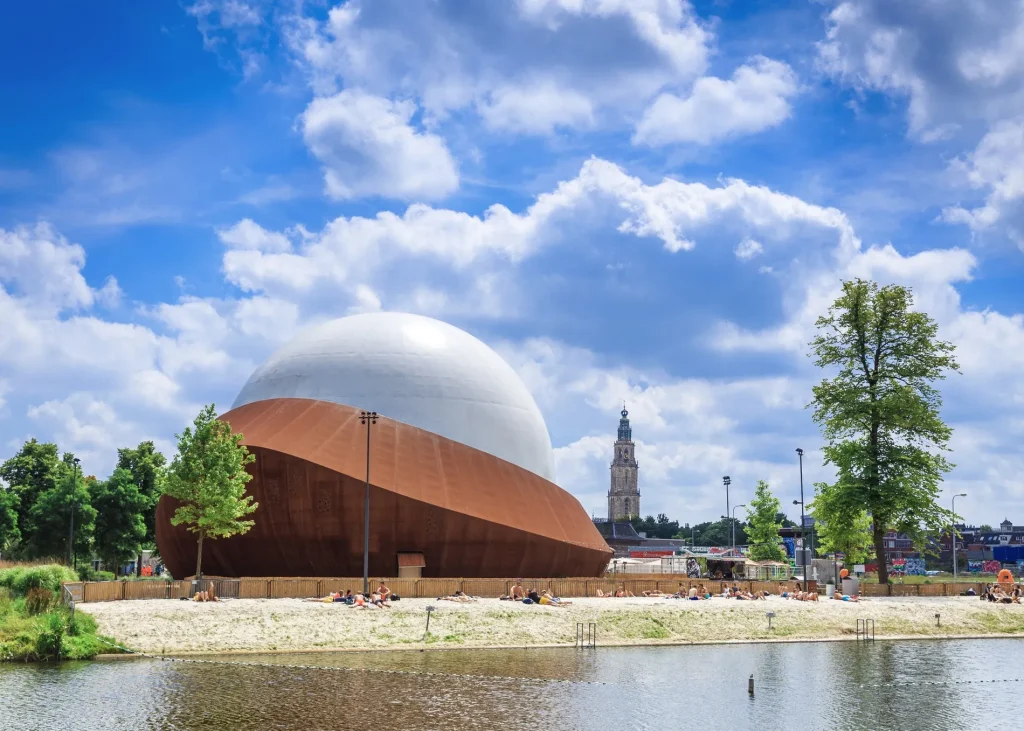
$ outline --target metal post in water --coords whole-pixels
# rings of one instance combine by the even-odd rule
[[[753,697],[754,694],[754,677],[752,673],[748,680],[748,694]]]

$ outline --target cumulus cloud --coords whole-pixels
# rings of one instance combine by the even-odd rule
[[[316,94],[332,95],[344,87],[359,86],[378,96],[415,96],[429,117],[440,120],[459,110],[477,109],[491,128],[532,133],[550,132],[557,127],[589,127],[603,110],[617,113],[637,109],[666,85],[688,84],[704,72],[713,36],[685,0],[588,0],[568,2],[527,0],[494,4],[467,14],[458,0],[410,4],[399,0],[354,0],[331,9],[324,20],[293,16],[287,26],[286,41],[308,70]],[[561,94],[564,109],[554,104],[553,93]]]
[[[744,260],[748,260],[762,254],[764,250],[763,246],[757,241],[750,238],[746,238],[738,244],[735,250],[735,254],[738,259]]]
[[[686,99],[671,93],[662,93],[645,112],[636,129],[633,139],[634,143],[654,146],[683,142],[710,144],[739,135],[752,133],[776,126],[791,115],[790,99],[799,91],[796,75],[787,64],[759,56],[751,64],[740,66],[729,80],[706,76],[698,80]]]
[[[975,120],[997,121],[1022,109],[1024,90],[1019,80],[1024,70],[1024,4],[1019,2],[939,0],[923,3],[896,4],[883,0],[849,0],[837,3],[827,16],[827,38],[818,45],[820,65],[830,75],[858,90],[881,92],[907,98],[909,134],[925,142],[949,136],[952,126]]]
[[[983,138],[974,151],[952,165],[954,171],[962,175],[972,187],[987,190],[988,194],[984,205],[971,209],[960,206],[947,207],[943,214],[944,219],[953,223],[963,223],[975,230],[983,230],[989,228],[1001,220],[1007,223],[1011,235],[1024,250],[1024,117],[1016,119],[1000,122]]]
[[[323,163],[326,192],[333,198],[342,199],[371,196],[405,199],[413,198],[431,200],[445,197],[458,187],[457,167],[442,138],[432,133],[416,130],[410,122],[417,109],[411,101],[393,101],[351,88],[329,97],[315,99],[307,108],[301,118],[303,136],[311,152]]]

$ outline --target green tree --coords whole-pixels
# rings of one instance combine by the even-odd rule
[[[49,554],[35,554],[32,549],[35,544],[36,528],[31,512],[40,495],[54,488],[58,480],[60,460],[56,444],[39,442],[35,439],[27,440],[15,455],[0,465],[0,476],[17,498],[15,506],[19,538],[19,542],[15,545],[14,553],[23,558],[49,557]]]
[[[197,557],[196,576],[201,577],[202,547],[205,538],[215,539],[245,533],[254,525],[254,521],[244,519],[258,508],[252,497],[245,495],[245,485],[251,478],[244,467],[256,459],[241,442],[244,435],[232,432],[229,423],[218,420],[212,404],[203,409],[194,421],[194,427],[187,427],[178,437],[178,451],[171,464],[164,485],[164,494],[179,503],[170,521],[174,525],[185,525],[197,538]]]
[[[53,486],[38,495],[28,514],[34,531],[26,543],[30,555],[34,557],[54,557],[65,556],[67,552],[67,542],[71,520],[74,514],[74,556],[90,556],[96,512],[91,503],[89,482],[75,465],[73,455],[65,452],[57,467]]]
[[[987,524],[983,524],[979,526],[979,531],[984,532],[993,532],[993,529],[991,525]]]
[[[719,546],[723,547],[732,545],[732,521],[723,518],[715,522],[706,522],[695,525],[693,529],[696,546]],[[735,523],[735,533],[737,546],[748,544],[747,525],[738,519]]]
[[[124,469],[130,473],[139,493],[146,502],[143,512],[145,527],[145,535],[141,543],[148,545],[155,544],[155,512],[157,503],[161,494],[166,473],[166,457],[156,449],[153,441],[143,441],[135,448],[119,448],[116,469]]]
[[[913,311],[911,290],[892,284],[884,287],[859,279],[843,283],[843,293],[816,323],[819,333],[810,346],[820,368],[838,369],[838,373],[813,388],[814,419],[822,429],[827,444],[824,449],[825,462],[836,467],[836,509],[849,516],[864,508],[870,515],[880,583],[888,582],[883,536],[891,529],[907,534],[920,546],[927,531],[939,530],[950,522],[952,514],[937,504],[943,474],[953,467],[940,452],[947,451],[951,430],[940,418],[941,395],[932,383],[958,368],[951,344],[937,339],[937,325],[924,313]]]
[[[20,538],[20,531],[18,525],[18,511],[19,499],[17,494],[12,490],[0,484],[0,553],[5,555],[11,546],[16,546]]]
[[[810,506],[810,513],[815,520],[819,546],[824,553],[845,553],[845,563],[850,564],[864,563],[871,554],[873,541],[871,519],[863,507],[851,506],[844,498],[838,485],[830,485],[826,483],[815,483],[816,496]]]
[[[136,556],[146,535],[144,514],[151,503],[140,491],[131,472],[119,467],[108,480],[94,483],[92,487],[92,504],[96,511],[94,534],[94,548],[96,553],[104,562],[108,568],[121,566]]]
[[[784,561],[785,553],[780,544],[779,529],[783,526],[778,518],[780,514],[780,500],[773,495],[767,482],[759,480],[756,485],[754,497],[750,500],[749,525],[747,532],[750,549],[750,557],[756,561]]]

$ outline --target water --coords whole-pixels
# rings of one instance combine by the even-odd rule
[[[0,665],[0,729],[303,729],[368,727],[419,731],[429,729],[655,729],[678,728],[737,729],[941,729],[982,727],[1014,707],[1024,682],[1001,682],[1024,677],[1024,640],[1000,640],[790,644],[572,650],[534,650],[308,654],[226,658],[232,664],[205,664],[144,660],[53,665]],[[747,677],[754,673],[757,692],[752,700],[747,693]],[[252,667],[237,662],[263,662],[268,666]],[[285,667],[302,664],[318,669]]]

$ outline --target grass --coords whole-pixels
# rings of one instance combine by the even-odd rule
[[[71,570],[59,565],[25,566],[21,565],[0,570],[0,661],[88,660],[98,654],[118,651],[100,640],[95,620],[89,615],[82,612],[73,613],[60,602],[60,585],[62,581],[73,581],[77,578]]]

